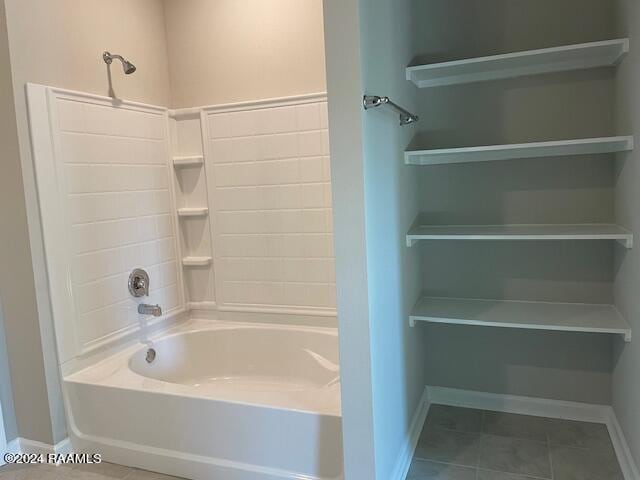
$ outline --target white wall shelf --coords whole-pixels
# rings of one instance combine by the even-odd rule
[[[633,247],[633,237],[632,233],[617,225],[607,224],[570,224],[564,225],[560,224],[538,225],[422,225],[416,222],[406,236],[407,244],[410,248],[416,242],[422,240],[491,240],[514,241],[585,240],[616,240],[628,249]]]
[[[204,161],[204,157],[200,155],[198,156],[182,156],[174,157],[173,160],[174,167],[184,167],[199,166],[203,165]]]
[[[478,82],[532,75],[617,65],[629,50],[629,39],[624,39],[611,40],[556,47],[452,61],[440,63],[411,66],[406,68],[406,78],[420,88],[425,88]]]
[[[198,257],[192,256],[194,257],[187,257],[183,258],[182,262],[185,267],[195,267],[206,266],[210,265],[212,261],[212,257]]]
[[[208,215],[209,209],[206,207],[194,207],[190,208],[179,208],[177,211],[179,217],[203,217]]]
[[[631,342],[631,329],[613,305],[561,303],[489,300],[423,297],[416,304],[409,318],[412,328],[418,321],[451,324],[543,330],[622,334],[626,342]]]
[[[421,150],[411,150],[405,152],[405,163],[409,165],[431,165],[493,161],[527,158],[555,157],[579,155],[613,153],[634,150],[633,136],[619,136],[617,137],[609,137],[540,142],[483,146],[443,149]]]

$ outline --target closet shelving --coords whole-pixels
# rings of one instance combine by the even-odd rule
[[[407,246],[411,247],[419,240],[474,240],[497,241],[550,241],[573,240],[615,240],[621,243],[625,248],[630,249],[633,245],[633,234],[620,226],[609,224],[574,224],[518,225],[424,225],[418,221],[409,231],[406,236]]]
[[[406,78],[420,88],[425,88],[485,81],[548,73],[617,65],[629,50],[629,39],[624,39],[611,40],[533,50],[439,63],[411,66],[406,69]]]
[[[410,150],[405,152],[405,163],[409,165],[432,165],[479,162],[531,158],[554,157],[593,154],[613,153],[633,150],[634,144],[632,136],[620,136],[618,137],[609,137],[539,142],[516,144],[497,145],[442,149],[420,150]]]
[[[472,298],[448,298],[423,296],[418,301],[410,314],[409,321],[412,327],[421,322],[557,331],[621,334],[626,342],[631,342],[631,328],[613,305],[511,300],[492,300]],[[426,88],[471,83],[533,75],[601,67],[615,67],[629,51],[629,39],[616,39],[430,64],[408,66],[405,77],[419,88]],[[633,234],[622,227],[614,224],[465,225],[433,225],[420,214],[405,236],[408,248],[420,240],[441,241],[558,241],[603,240],[617,241],[628,249],[633,248]],[[634,150],[634,139],[630,136],[545,141],[529,143],[459,147],[440,149],[416,148],[415,143],[405,152],[405,164],[410,165],[439,165],[534,158],[615,153]]]
[[[621,334],[626,342],[631,342],[631,329],[613,305],[609,305],[516,301],[423,297],[416,304],[410,316],[411,327],[421,321],[435,323],[543,330]]]

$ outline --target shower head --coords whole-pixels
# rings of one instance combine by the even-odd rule
[[[112,54],[106,50],[103,54],[103,60],[107,65],[111,65],[114,59],[118,59],[122,62],[123,66],[124,73],[128,75],[134,73],[136,70],[136,66],[130,62],[120,55]]]

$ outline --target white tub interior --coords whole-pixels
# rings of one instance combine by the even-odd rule
[[[191,320],[164,333],[160,333],[144,344],[137,343],[123,351],[66,378],[67,382],[89,384],[144,391],[149,391],[230,401],[244,404],[280,408],[329,415],[340,416],[340,384],[337,335],[336,329],[285,325],[248,324],[202,320]],[[154,349],[156,356],[152,364],[146,361],[148,349]]]

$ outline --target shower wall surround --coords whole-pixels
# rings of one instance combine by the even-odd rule
[[[323,94],[233,106],[205,107],[182,113],[165,109],[30,84],[29,91],[37,175],[61,361],[84,356],[137,333],[146,320],[136,312],[138,302],[128,295],[127,276],[133,268],[145,268],[151,276],[151,296],[143,302],[160,304],[167,319],[191,308],[219,311],[315,315],[328,318],[335,315],[335,288],[326,102]],[[51,125],[49,143],[39,140],[47,122]]]
[[[302,101],[278,102],[229,110],[206,112],[208,185],[210,196],[210,208],[214,215],[215,262],[218,302],[222,305],[265,306],[288,309],[302,309],[335,314],[335,273],[333,249],[329,149],[326,100],[321,97]]]
[[[109,100],[50,89],[45,92],[39,88],[40,98],[48,96],[53,142],[52,156],[46,162],[37,160],[38,174],[45,240],[57,243],[46,243],[50,261],[61,262],[60,268],[50,269],[50,275],[61,275],[49,281],[58,288],[68,284],[71,300],[65,315],[56,316],[65,326],[59,334],[64,340],[61,356],[66,359],[72,352],[78,354],[86,353],[138,328],[137,304],[127,291],[127,279],[131,270],[137,267],[146,268],[152,277],[150,303],[159,303],[166,313],[172,313],[183,305],[181,281],[176,261],[176,241],[173,223],[173,204],[167,165],[168,145],[166,114],[164,109],[124,104],[114,107]],[[57,179],[57,185],[51,185],[51,179]]]

